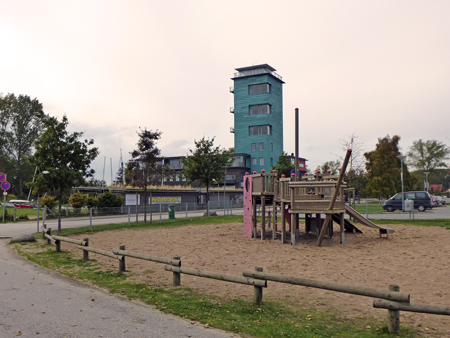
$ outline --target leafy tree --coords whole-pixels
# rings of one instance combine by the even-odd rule
[[[98,197],[98,206],[102,208],[115,208],[120,207],[122,206],[124,201],[123,197],[112,193],[113,192],[107,191]]]
[[[396,135],[391,138],[388,134],[385,138],[379,138],[375,150],[365,153],[364,155],[366,159],[367,181],[368,179],[367,188],[368,192],[374,196],[383,197],[383,196],[388,197],[397,192],[397,188],[400,180],[400,162],[397,157],[400,153],[398,147],[400,137]]]
[[[339,170],[341,167],[341,162],[338,160],[335,161],[328,161],[324,163],[316,168],[316,171],[320,170],[323,173],[327,173],[329,169],[332,175],[337,175],[339,174]]]
[[[189,149],[191,155],[184,159],[182,159],[183,167],[182,173],[186,178],[187,184],[190,184],[194,181],[198,181],[200,185],[206,187],[207,195],[207,199],[209,202],[209,189],[215,180],[217,182],[223,182],[223,177],[224,171],[231,163],[231,151],[214,146],[214,138],[211,140],[203,138],[198,141],[194,140],[195,146],[195,150]],[[209,204],[208,202],[207,213],[209,216]]]
[[[150,184],[152,175],[156,169],[158,158],[160,151],[156,146],[156,142],[160,139],[162,132],[158,131],[159,130],[153,131],[145,129],[138,132],[139,140],[138,138],[137,148],[131,152],[132,159],[127,163],[126,176],[126,181],[133,186],[138,186],[144,190],[144,222],[147,222],[147,188]]]
[[[14,165],[14,174],[12,175],[17,183],[17,190],[18,194],[23,194],[23,183],[26,171],[27,176],[32,177],[33,173],[33,168],[26,161],[27,157],[31,155],[34,143],[42,133],[44,128],[43,121],[45,117],[42,105],[36,98],[32,99],[26,95],[20,95],[17,97],[13,94],[9,94],[4,97],[0,97],[0,149],[3,157],[9,159]]]
[[[78,192],[76,193],[74,193],[69,199],[70,206],[76,209],[80,209],[85,206],[86,206],[87,200],[87,199],[86,195]]]
[[[83,141],[78,140],[82,137],[83,133],[79,132],[70,133],[67,131],[68,121],[67,117],[64,115],[60,123],[56,117],[49,117],[44,120],[46,130],[39,139],[35,143],[36,151],[30,159],[32,163],[38,167],[38,174],[35,182],[31,185],[40,190],[44,188],[55,191],[59,205],[58,212],[58,234],[61,234],[61,209],[64,193],[73,187],[83,183],[85,177],[91,177],[95,171],[89,167],[91,163],[97,156],[99,150],[95,147],[91,147],[95,141],[86,139]]]
[[[449,167],[445,161],[450,159],[450,149],[443,143],[439,141],[435,140],[430,140],[424,141],[420,138],[418,141],[414,141],[412,146],[407,154],[409,163],[416,168],[423,171],[431,172],[435,169],[438,168]]]
[[[275,165],[273,167],[272,165],[272,170],[276,170],[277,172],[277,177],[280,178],[283,173],[286,177],[290,177],[291,173],[291,172],[294,168],[294,163],[292,163],[291,158],[287,153],[283,151],[281,155],[279,157]]]

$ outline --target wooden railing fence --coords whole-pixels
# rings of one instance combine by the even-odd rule
[[[45,225],[41,227],[43,238],[47,240],[47,244],[55,244],[57,253],[61,251],[61,242],[65,242],[78,245],[79,249],[83,250],[83,260],[89,260],[89,251],[119,260],[119,272],[125,272],[125,256],[165,264],[164,269],[173,273],[173,286],[181,286],[181,274],[185,274],[247,285],[254,287],[254,305],[262,305],[263,294],[262,290],[267,287],[267,281],[297,285],[374,298],[373,303],[374,308],[388,309],[388,329],[390,333],[398,333],[400,326],[400,311],[406,311],[450,316],[450,306],[444,305],[435,305],[415,303],[410,303],[410,294],[401,292],[398,285],[390,285],[388,290],[379,289],[322,281],[263,272],[263,268],[258,266],[253,270],[243,270],[243,276],[236,276],[220,273],[182,267],[180,257],[167,258],[138,253],[125,250],[125,246],[120,246],[119,250],[107,251],[100,249],[89,247],[89,239],[87,238],[81,241],[60,236],[52,236],[51,231]]]

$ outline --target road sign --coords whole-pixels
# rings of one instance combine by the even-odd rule
[[[2,182],[6,179],[6,175],[4,173],[0,173],[0,182]]]
[[[9,189],[10,189],[10,183],[6,181],[3,181],[1,184],[1,189],[3,189],[5,191]]]

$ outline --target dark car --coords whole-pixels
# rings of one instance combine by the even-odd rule
[[[405,200],[409,199],[414,201],[414,209],[418,209],[420,211],[424,211],[428,209],[432,209],[432,203],[431,198],[428,192],[422,191],[418,191],[414,192],[404,192],[404,198]],[[402,193],[398,193],[387,200],[383,204],[383,209],[389,212],[392,212],[396,210],[402,210]]]

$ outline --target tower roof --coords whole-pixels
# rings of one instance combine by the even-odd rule
[[[248,70],[252,70],[262,68],[262,69],[266,69],[272,72],[277,70],[267,64],[261,64],[259,65],[255,65],[246,67],[236,68],[235,70],[239,72],[245,71]]]

